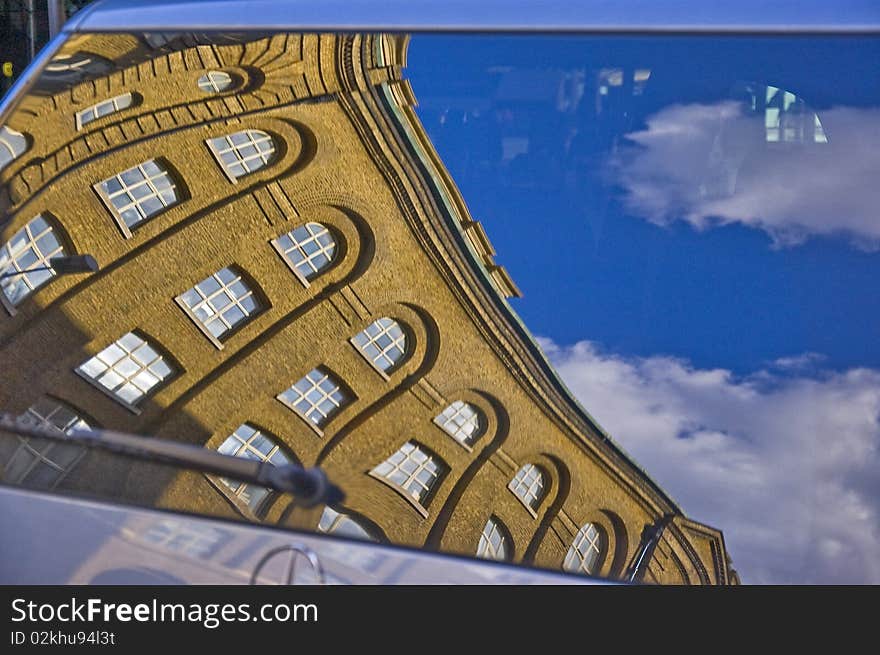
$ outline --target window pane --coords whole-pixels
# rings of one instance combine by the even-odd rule
[[[179,296],[178,300],[189,310],[191,315],[205,327],[214,337],[223,340],[234,327],[253,316],[262,310],[262,306],[236,269],[226,267],[213,274]]]
[[[319,521],[318,530],[322,532],[356,539],[360,539],[370,541],[376,541],[376,539],[370,535],[368,531],[355,520],[347,515],[340,513],[329,506],[325,508]]]
[[[168,172],[156,160],[149,160],[102,182],[97,185],[116,211],[116,216],[128,228],[135,227],[178,201],[176,186]],[[166,190],[160,193],[160,189]]]
[[[307,223],[275,239],[273,243],[278,250],[304,281],[308,281],[314,279],[332,263],[337,251],[337,246],[335,238],[326,226],[318,223]]]
[[[232,79],[230,75],[222,71],[209,71],[198,79],[197,83],[200,90],[207,93],[219,93],[227,90],[232,87]]]
[[[406,495],[411,497],[421,505],[423,505],[445,469],[445,465],[413,442],[407,442],[384,462],[371,469],[373,474],[388,480]]]
[[[566,555],[563,565],[563,570],[579,573],[595,575],[598,571],[604,556],[605,546],[604,532],[592,523],[587,523],[579,530]]]
[[[85,449],[77,445],[60,443],[54,440],[0,435],[6,449],[0,449],[0,479],[8,483],[21,484],[36,488],[53,488],[72,470],[86,453]],[[57,430],[64,434],[76,429],[86,429],[90,427],[73,409],[53,399],[43,398],[36,402],[23,415],[34,420],[42,427]]]
[[[390,371],[401,362],[406,354],[406,338],[404,333],[397,322],[390,318],[385,317],[377,320],[353,338],[353,342],[359,349],[366,359],[378,369],[384,372]]]
[[[504,561],[508,559],[509,551],[507,532],[499,520],[494,517],[490,517],[483,529],[477,548],[476,555],[483,558],[493,560]]]
[[[340,382],[327,371],[321,368],[317,368],[312,370],[288,389],[277,396],[280,400],[316,425],[321,426],[325,425],[350,399],[347,393],[343,390]]]
[[[245,130],[221,137],[209,139],[206,142],[217,159],[218,163],[231,178],[236,179],[266,166],[272,161],[275,151],[275,145],[271,136],[264,132],[257,130]]]
[[[49,258],[66,255],[53,228],[43,216],[38,215],[13,235],[11,239],[0,247],[0,274],[18,273],[36,268],[49,267]],[[32,293],[56,275],[53,269],[13,276],[0,280],[0,288],[9,302],[14,306],[19,304]]]
[[[125,335],[79,366],[75,369],[85,377],[98,383],[108,390],[113,396],[127,405],[135,405],[173,374],[174,370],[157,351],[136,334],[130,332]]]
[[[543,495],[543,485],[544,487],[543,475],[538,467],[531,464],[525,464],[518,472],[508,486],[513,492],[522,502],[525,506],[533,510],[537,508]]]
[[[275,465],[289,463],[290,459],[286,456],[274,457],[273,453],[281,453],[282,447],[277,439],[248,424],[242,424],[216,449],[223,454],[231,455],[257,461],[269,462]],[[220,478],[220,480],[233,496],[248,506],[251,511],[258,512],[270,493],[268,489],[251,484],[243,484],[239,482]]]
[[[468,446],[472,445],[482,433],[485,420],[479,410],[471,404],[456,400],[434,419],[434,422],[457,441]]]
[[[3,125],[0,129],[0,172],[4,168],[16,158],[23,154],[28,149],[27,140],[23,134]]]
[[[126,93],[96,104],[92,107],[81,111],[77,113],[77,129],[81,129],[86,125],[96,119],[122,110],[131,106],[133,98],[131,93]]]

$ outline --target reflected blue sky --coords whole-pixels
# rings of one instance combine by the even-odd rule
[[[670,221],[662,228],[628,203],[612,165],[636,145],[625,137],[647,129],[647,121],[669,106],[703,106],[730,100],[743,80],[793,90],[820,114],[833,107],[877,108],[879,46],[870,40],[678,39],[535,37],[492,37],[419,35],[413,40],[408,71],[428,133],[461,189],[474,217],[483,222],[500,257],[525,295],[512,303],[533,332],[570,344],[588,335],[614,351],[643,355],[659,352],[687,357],[700,366],[722,366],[744,373],[777,358],[807,352],[823,353],[829,366],[880,365],[880,350],[873,345],[880,328],[880,307],[874,282],[880,272],[880,257],[852,246],[852,234],[808,240],[797,247],[779,247],[768,232],[738,223],[700,231],[685,221]],[[603,68],[651,71],[641,96],[609,97],[622,89],[610,87],[604,112],[596,112],[596,77]],[[565,114],[557,110],[559,72],[584,71],[585,90],[576,111]],[[528,149],[517,162],[500,161],[501,141],[515,144],[517,138],[528,138]],[[813,163],[833,170],[844,164],[848,153],[839,150]],[[781,170],[796,164],[805,148],[792,148],[773,164]],[[880,121],[874,120],[858,138],[876,140]],[[880,232],[873,205],[869,218],[875,240]],[[708,161],[708,146],[693,161]],[[702,146],[693,135],[680,140]]]
[[[880,581],[877,465],[880,446],[880,350],[875,346],[880,329],[877,284],[880,271],[880,38],[619,37],[415,35],[411,43],[407,73],[419,103],[417,111],[439,153],[524,296],[510,301],[584,405],[694,517],[722,527],[744,580],[754,582]]]

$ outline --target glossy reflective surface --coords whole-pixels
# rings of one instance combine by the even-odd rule
[[[0,271],[17,275],[56,253],[95,255],[101,271],[72,275],[32,272],[5,282],[0,326],[0,411],[44,416],[34,407],[58,407],[72,423],[183,441],[234,456],[321,467],[347,494],[339,506],[309,508],[261,486],[75,450],[57,462],[41,444],[0,434],[0,480],[6,484],[376,541],[628,581],[691,583],[877,582],[880,527],[875,479],[880,432],[880,318],[875,281],[880,273],[880,90],[880,40],[871,36],[710,36],[221,34],[158,32],[79,35],[66,43],[7,122],[0,145]],[[212,551],[211,536],[233,527],[188,525],[186,539],[154,520],[145,530],[149,543],[185,543],[195,557]],[[7,490],[9,504],[32,502]]]
[[[412,41],[409,73],[420,104],[418,110],[430,137],[524,295],[511,301],[582,404],[690,511],[721,527],[745,582],[865,582],[878,579],[877,449],[880,444],[880,350],[875,346],[880,327],[876,281],[880,272],[880,192],[875,181],[880,171],[880,101],[877,38],[619,38],[423,36]]]
[[[0,544],[5,555],[0,566],[0,574],[5,584],[28,585],[53,584],[96,585],[265,584],[386,584],[505,584],[522,585],[541,584],[564,585],[597,582],[551,572],[544,572],[353,541],[232,524],[226,522],[35,493],[0,487]],[[52,534],[65,533],[69,547],[58,551]],[[321,572],[306,559],[309,554],[314,558]],[[344,531],[340,535],[359,538]]]

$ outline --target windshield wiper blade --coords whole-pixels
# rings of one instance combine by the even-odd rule
[[[163,439],[134,435],[110,430],[94,429],[76,429],[65,433],[28,415],[19,416],[0,412],[0,432],[9,432],[18,435],[51,440],[109,451],[121,455],[147,461],[163,463],[186,469],[215,474],[294,495],[301,506],[309,507],[320,504],[332,505],[344,501],[344,495],[339,487],[331,483],[322,469],[316,467],[307,469],[293,464],[279,465],[227,455],[199,446]]]

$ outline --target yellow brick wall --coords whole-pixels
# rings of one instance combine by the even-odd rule
[[[27,99],[8,125],[31,136],[31,150],[2,172],[3,242],[40,211],[55,217],[76,252],[93,254],[102,266],[98,274],[57,278],[22,303],[12,315],[0,314],[0,407],[19,413],[44,394],[63,400],[103,427],[216,447],[245,421],[271,432],[304,466],[320,465],[347,493],[345,509],[374,523],[391,542],[472,554],[490,514],[502,520],[513,540],[514,559],[558,569],[578,528],[590,520],[607,531],[609,548],[599,573],[620,578],[640,549],[642,528],[678,511],[627,461],[604,445],[601,433],[564,417],[578,414],[564,393],[541,377],[539,364],[522,365],[532,351],[505,323],[492,297],[514,292],[502,271],[481,288],[474,281],[491,273],[491,254],[475,240],[463,247],[449,236],[471,222],[464,215],[458,228],[442,220],[439,205],[394,136],[402,115],[419,139],[427,140],[410,107],[412,91],[393,93],[396,119],[379,100],[383,84],[396,84],[405,61],[405,39],[356,36],[278,35],[222,45],[191,44],[152,50],[134,36],[80,36],[67,51],[96,53],[117,63],[112,73]],[[237,506],[204,476],[94,453],[87,456],[61,486],[137,502],[239,518]],[[72,369],[126,332],[137,328],[167,351],[183,372],[144,401],[137,415],[82,380]],[[173,299],[216,270],[235,264],[255,282],[268,308],[215,348]],[[181,187],[184,200],[144,223],[126,239],[91,185],[155,156],[167,164]],[[449,470],[421,513],[400,494],[367,473],[409,439],[420,442],[441,458]],[[356,397],[319,434],[274,397],[318,364],[328,367]],[[308,221],[324,223],[342,240],[344,252],[332,268],[305,288],[271,246],[270,240]],[[261,129],[274,136],[282,152],[270,166],[231,183],[216,163],[204,140],[243,129]],[[382,315],[396,319],[408,330],[410,350],[406,362],[385,380],[348,342],[353,335]],[[461,446],[431,421],[451,402],[462,398],[484,411],[489,427],[471,451]],[[669,534],[657,549],[667,561],[673,552],[717,579],[710,547],[721,534],[707,529]],[[533,517],[506,487],[520,466],[531,461],[546,472],[548,491]],[[287,496],[271,500],[260,519],[313,530],[321,512],[296,507]],[[75,130],[74,112],[125,91],[137,94],[136,106]],[[241,83],[235,92],[210,97],[198,91],[196,80],[208,69],[226,70]],[[654,567],[651,574],[661,582],[696,581],[700,576]],[[462,213],[467,210],[442,168],[436,177]],[[687,553],[680,541],[696,544]]]

